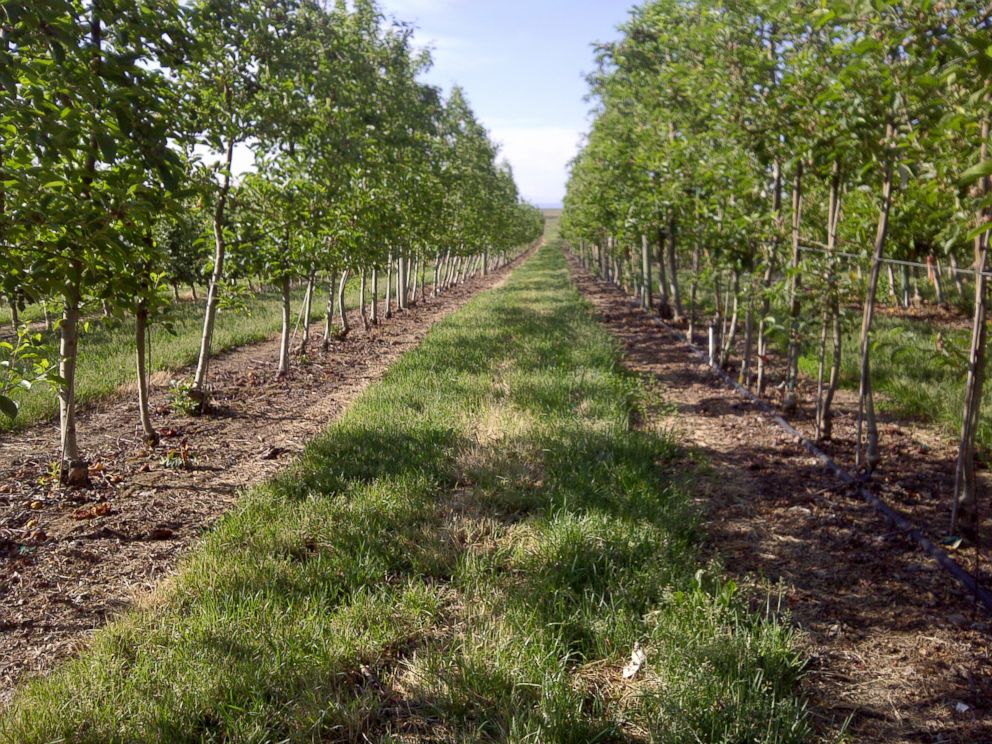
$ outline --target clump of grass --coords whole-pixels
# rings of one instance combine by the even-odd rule
[[[434,328],[420,347],[404,357],[282,476],[253,491],[208,536],[167,589],[102,632],[79,660],[21,690],[0,725],[0,736],[15,741],[405,741],[416,740],[549,742],[636,741],[796,742],[808,736],[808,724],[796,690],[802,667],[788,628],[772,615],[754,615],[715,570],[700,574],[696,519],[685,487],[667,479],[678,445],[667,437],[631,429],[632,407],[645,399],[636,380],[620,369],[614,345],[570,283],[562,256],[552,245],[520,269],[502,289],[485,294]],[[647,665],[631,680],[620,672],[636,643],[647,652]]]

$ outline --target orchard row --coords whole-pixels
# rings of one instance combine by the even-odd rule
[[[47,338],[22,329],[13,340],[0,342],[0,413],[17,415],[17,391],[47,381],[59,394],[63,479],[85,471],[76,436],[75,373],[84,304],[99,299],[106,311],[133,319],[142,428],[149,439],[156,439],[148,410],[145,340],[149,325],[167,319],[171,291],[183,284],[207,283],[206,313],[192,393],[205,409],[209,395],[209,364],[217,309],[227,295],[254,280],[282,289],[284,317],[279,375],[288,372],[291,286],[306,281],[308,304],[319,281],[344,289],[350,275],[396,268],[401,302],[410,288],[411,270],[431,262],[439,282],[476,262],[482,270],[541,234],[540,211],[521,202],[509,168],[457,87],[447,96],[417,78],[430,64],[429,54],[413,47],[410,27],[385,18],[373,0],[329,4],[313,0],[0,0],[0,292],[15,316],[30,303],[43,302],[61,307],[54,358],[43,348]]]
[[[588,142],[573,165],[563,220],[563,233],[609,276],[638,275],[646,304],[652,304],[652,265],[660,271],[661,310],[688,319],[690,335],[699,327],[702,292],[715,304],[715,326],[727,330],[718,356],[723,363],[740,348],[740,382],[762,393],[768,384],[769,337],[779,330],[786,337],[783,408],[795,410],[800,355],[811,348],[817,359],[816,436],[830,439],[832,404],[840,375],[845,316],[859,324],[859,397],[857,461],[869,475],[881,460],[871,369],[876,298],[884,266],[894,284],[891,259],[901,260],[907,278],[913,263],[926,270],[940,302],[946,299],[939,281],[947,266],[960,292],[973,275],[973,339],[956,364],[968,377],[951,530],[960,506],[975,500],[974,454],[986,358],[986,268],[990,206],[988,141],[992,69],[992,13],[985,1],[923,2],[916,0],[799,0],[795,2],[654,0],[634,9],[619,41],[599,48],[599,68],[589,79],[598,110]],[[687,292],[678,280],[688,275]]]

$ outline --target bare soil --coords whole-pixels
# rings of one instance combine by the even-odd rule
[[[211,360],[214,413],[201,418],[171,412],[167,398],[169,375],[160,373],[152,379],[151,396],[154,423],[163,438],[155,449],[142,443],[135,391],[128,388],[83,410],[79,418],[80,444],[90,464],[91,490],[60,488],[50,469],[59,457],[57,424],[45,423],[17,432],[0,434],[0,703],[8,700],[15,686],[27,676],[44,672],[85,646],[91,634],[169,576],[200,535],[236,503],[242,490],[282,469],[364,389],[380,377],[401,354],[419,343],[431,326],[459,308],[476,293],[504,281],[515,263],[483,278],[479,276],[383,321],[366,335],[357,312],[349,313],[352,331],[323,354],[318,333],[304,353],[294,358],[290,377],[277,381],[278,337],[220,355]]]
[[[845,730],[849,740],[864,742],[992,742],[992,675],[990,617],[960,591],[959,586],[905,536],[889,527],[873,509],[826,470],[770,418],[725,386],[672,329],[644,312],[615,287],[593,277],[572,260],[573,277],[603,323],[621,342],[628,368],[644,378],[659,399],[650,406],[648,425],[671,431],[691,448],[680,468],[699,496],[709,551],[748,589],[757,609],[781,601],[798,630],[809,664],[804,684],[814,722],[823,741],[835,741]],[[881,497],[939,539],[947,518],[947,500],[955,450],[945,435],[922,423],[888,419],[883,425],[883,466],[874,475],[874,489]],[[854,436],[853,396],[842,392],[836,405],[835,440],[826,448],[841,465],[851,468]],[[789,421],[806,436],[813,436],[812,413],[807,404]],[[972,570],[976,556],[988,563],[972,542],[954,556]],[[813,398],[808,381],[803,400]]]

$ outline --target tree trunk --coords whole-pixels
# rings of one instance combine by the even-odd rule
[[[280,344],[280,352],[276,378],[282,378],[289,374],[289,362],[290,338],[292,331],[291,306],[291,279],[287,276],[281,280],[281,293],[282,325]]]
[[[950,264],[952,277],[957,291],[960,298],[964,298],[964,284],[957,264],[955,255],[952,252],[949,257],[949,262]]]
[[[910,271],[908,266],[903,265],[901,268],[901,304],[903,308],[910,308]]]
[[[958,531],[959,515],[963,507],[971,512],[974,522],[977,505],[977,486],[975,472],[975,440],[979,423],[986,364],[987,330],[986,308],[987,282],[985,275],[989,241],[989,232],[985,231],[975,237],[975,290],[972,338],[969,356],[968,376],[966,381],[962,431],[955,473],[955,482],[952,503],[950,530],[952,535]],[[981,133],[980,163],[988,159],[989,120],[987,111],[982,120]],[[987,226],[992,218],[992,211],[982,205],[978,214],[978,227]],[[988,175],[981,179],[979,186],[979,196],[986,197],[992,190],[992,180]]]
[[[763,277],[761,315],[759,322],[757,350],[758,361],[757,370],[756,393],[758,397],[763,396],[767,382],[766,376],[768,356],[766,319],[770,312],[770,299],[769,295],[774,275],[774,262],[781,239],[777,236],[773,240],[767,259],[766,269]],[[782,176],[780,163],[776,161],[773,166],[773,217],[777,232],[781,233],[782,189]]]
[[[407,284],[408,260],[405,254],[401,253],[397,256],[396,288],[397,310],[406,310],[407,306]]]
[[[786,387],[782,405],[783,411],[790,413],[795,411],[798,404],[797,391],[799,358],[801,349],[800,326],[801,303],[800,299],[801,281],[799,270],[801,258],[800,249],[800,235],[802,208],[803,165],[801,161],[796,163],[792,200],[792,247],[790,287],[790,325],[786,380]]]
[[[870,352],[871,328],[874,314],[878,283],[888,229],[892,198],[892,187],[893,159],[891,155],[886,161],[882,189],[882,200],[864,309],[860,340],[860,369],[859,400],[857,420],[857,439],[856,462],[857,466],[866,465],[869,475],[880,461],[879,441],[870,375]],[[885,143],[891,143],[894,128],[891,123],[887,125]]]
[[[642,307],[649,312],[653,310],[652,282],[653,282],[651,264],[651,247],[647,234],[643,234],[641,242],[641,295],[640,299]]]
[[[668,279],[666,269],[665,253],[666,237],[664,230],[660,228],[657,231],[657,249],[656,256],[658,267],[659,315],[666,320],[672,318],[672,311],[669,303],[668,288]],[[651,279],[649,275],[648,279],[650,287]]]
[[[148,316],[148,310],[146,302],[142,300],[137,303],[135,314],[136,368],[137,375],[139,410],[139,417],[145,441],[154,444],[158,442],[158,436],[151,421],[149,404],[148,373],[146,367],[147,326]]]
[[[896,303],[898,296],[898,291],[894,268],[892,264],[887,264],[888,288],[888,294],[894,304]]]
[[[59,388],[61,445],[62,455],[60,470],[62,483],[71,486],[84,487],[89,485],[87,463],[81,458],[77,439],[75,397],[75,376],[77,361],[80,294],[80,278],[83,270],[81,262],[74,259],[72,274],[76,278],[66,283],[64,294],[64,305],[59,354],[59,374],[64,384]]]
[[[370,306],[369,323],[374,326],[378,324],[378,294],[379,290],[378,279],[379,276],[377,267],[373,267],[371,271],[371,289]]]
[[[839,381],[842,347],[842,332],[840,316],[840,300],[836,274],[836,251],[841,203],[841,168],[839,160],[834,160],[832,171],[828,205],[827,226],[827,248],[829,255],[827,267],[827,291],[828,295],[821,334],[821,344],[818,371],[818,388],[816,414],[816,440],[830,440],[832,436],[832,403]],[[824,370],[828,325],[832,327],[833,337],[832,360],[829,381],[824,389]]]
[[[694,343],[696,322],[696,311],[699,269],[700,258],[698,245],[693,247],[692,256],[690,286],[689,305],[688,337],[690,343]],[[672,233],[669,233],[669,241],[673,239]]]
[[[350,330],[346,309],[346,293],[347,285],[350,273],[350,269],[345,269],[341,276],[338,293],[338,308],[341,326],[341,337],[346,336]]]
[[[684,318],[678,274],[677,255],[676,251],[677,245],[677,220],[673,215],[669,220],[667,245],[668,265],[668,274],[674,321],[679,322]]]
[[[224,264],[226,252],[226,241],[224,233],[225,212],[231,181],[231,172],[234,148],[233,139],[228,142],[226,154],[223,182],[213,214],[213,230],[215,243],[214,264],[208,288],[208,294],[198,361],[193,383],[193,388],[201,412],[205,410],[209,402],[208,384],[211,347],[221,284],[224,276]]]
[[[391,252],[387,258],[387,270],[386,277],[385,296],[384,300],[385,310],[384,314],[386,319],[392,318],[392,288],[393,260]]]
[[[943,288],[943,266],[939,260],[934,260],[933,267],[933,283],[935,294],[935,300],[938,305],[942,307],[945,303],[945,300]]]
[[[301,353],[305,353],[309,346],[311,327],[312,304],[315,287],[316,272],[312,270],[308,276],[306,290],[304,298],[302,316],[302,335],[299,349]]]
[[[18,302],[15,296],[9,299],[11,311],[11,321],[12,329],[15,334],[18,332],[20,324]]]
[[[336,272],[332,271],[329,278],[328,285],[328,298],[325,317],[325,328],[322,343],[322,349],[325,353],[329,350],[333,332],[334,305],[336,286]]]
[[[745,328],[744,347],[738,383],[746,388],[750,389],[753,361],[754,327],[754,292],[755,276],[750,272],[747,287],[747,304],[745,316]]]
[[[361,272],[360,281],[360,289],[359,312],[364,331],[368,333],[370,328],[368,319],[366,313],[366,269],[363,268]]]
[[[738,326],[739,310],[739,296],[740,292],[739,271],[735,270],[733,276],[732,306],[730,323],[727,331],[724,336],[724,342],[721,353],[720,362],[720,367],[723,368],[727,363],[733,350]]]

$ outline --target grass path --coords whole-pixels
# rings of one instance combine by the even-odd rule
[[[483,294],[433,329],[420,347],[406,355],[282,476],[254,491],[212,531],[178,576],[146,604],[98,634],[92,648],[59,672],[24,689],[0,722],[0,741],[360,741],[557,742],[656,741],[785,742],[805,739],[808,725],[794,689],[802,667],[787,629],[773,619],[751,615],[713,566],[701,570],[691,496],[672,468],[678,445],[664,436],[632,427],[645,392],[619,365],[615,346],[571,285],[561,251],[549,244],[514,274],[502,288]],[[647,653],[647,665],[630,681],[620,674],[636,643]]]

